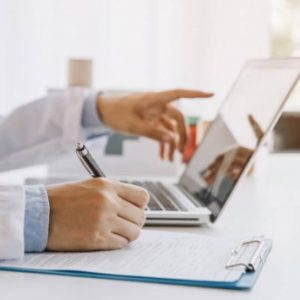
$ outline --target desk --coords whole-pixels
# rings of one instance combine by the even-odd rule
[[[271,155],[266,161],[266,165],[251,177],[245,179],[231,200],[223,214],[216,224],[199,228],[181,228],[176,230],[217,236],[230,235],[264,234],[274,240],[274,247],[262,272],[252,291],[236,291],[202,288],[116,281],[40,275],[9,272],[0,272],[0,298],[4,300],[16,299],[25,300],[39,299],[44,300],[75,299],[120,299],[124,300],[183,299],[223,299],[265,299],[300,299],[300,288],[299,284],[300,272],[300,220],[299,216],[300,206],[300,155],[279,155]],[[163,230],[175,230],[173,227]]]

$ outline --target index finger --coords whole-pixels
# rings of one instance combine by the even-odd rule
[[[157,93],[157,99],[166,103],[169,103],[173,101],[177,100],[181,98],[208,98],[213,96],[214,94],[210,92],[198,91],[194,90],[178,89],[174,89],[176,90],[172,90],[160,92]]]
[[[260,141],[263,136],[263,131],[261,127],[255,119],[252,114],[249,114],[248,117],[248,119],[258,141]]]
[[[143,188],[132,184],[123,183],[121,182],[117,182],[116,185],[116,191],[119,197],[120,197],[136,206],[140,208],[145,208],[149,200],[149,195],[146,189]]]

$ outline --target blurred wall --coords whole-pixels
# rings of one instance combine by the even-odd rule
[[[198,104],[184,104],[183,107],[186,113],[191,114],[199,113],[208,118],[212,118],[242,66],[249,59],[270,57],[270,22],[271,8],[268,0],[225,0],[191,0],[185,1],[171,0],[169,1],[161,1],[159,23],[161,30],[159,36],[159,50],[158,65],[160,66],[157,77],[157,85],[170,86],[182,86],[201,89],[211,90],[216,93],[215,100]]]
[[[187,113],[196,113],[211,117],[220,103],[242,64],[249,58],[264,57],[269,56],[269,22],[270,8],[267,0],[162,0],[9,0],[0,0],[0,113],[4,113],[21,104],[43,95],[48,87],[66,87],[67,61],[70,57],[92,58],[94,62],[94,86],[103,89],[125,88],[130,89],[158,89],[170,87],[185,87],[212,90],[216,92],[216,98],[209,103],[193,104],[182,104]]]

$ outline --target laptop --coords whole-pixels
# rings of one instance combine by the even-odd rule
[[[244,176],[249,170],[259,149],[266,141],[266,136],[272,129],[279,117],[283,108],[299,79],[300,73],[300,59],[296,58],[278,60],[256,60],[248,62],[243,68],[203,140],[197,148],[178,182],[170,183],[159,181],[133,181],[129,182],[145,188],[150,192],[150,200],[146,210],[146,225],[196,225],[216,221]]]

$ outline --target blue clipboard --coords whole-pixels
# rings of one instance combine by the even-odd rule
[[[77,277],[92,278],[116,280],[143,282],[189,286],[206,287],[215,288],[232,289],[243,290],[252,288],[259,276],[269,254],[272,248],[272,240],[264,240],[263,247],[258,247],[256,252],[258,261],[256,262],[256,266],[252,266],[248,263],[240,262],[236,262],[231,267],[245,265],[245,271],[237,281],[207,281],[199,279],[200,280],[192,280],[169,278],[162,278],[138,276],[131,276],[114,274],[89,272],[81,271],[37,269],[10,267],[1,266],[0,270],[7,271],[12,271],[30,273],[35,273],[52,275],[71,276]],[[250,269],[247,270],[247,264]]]

